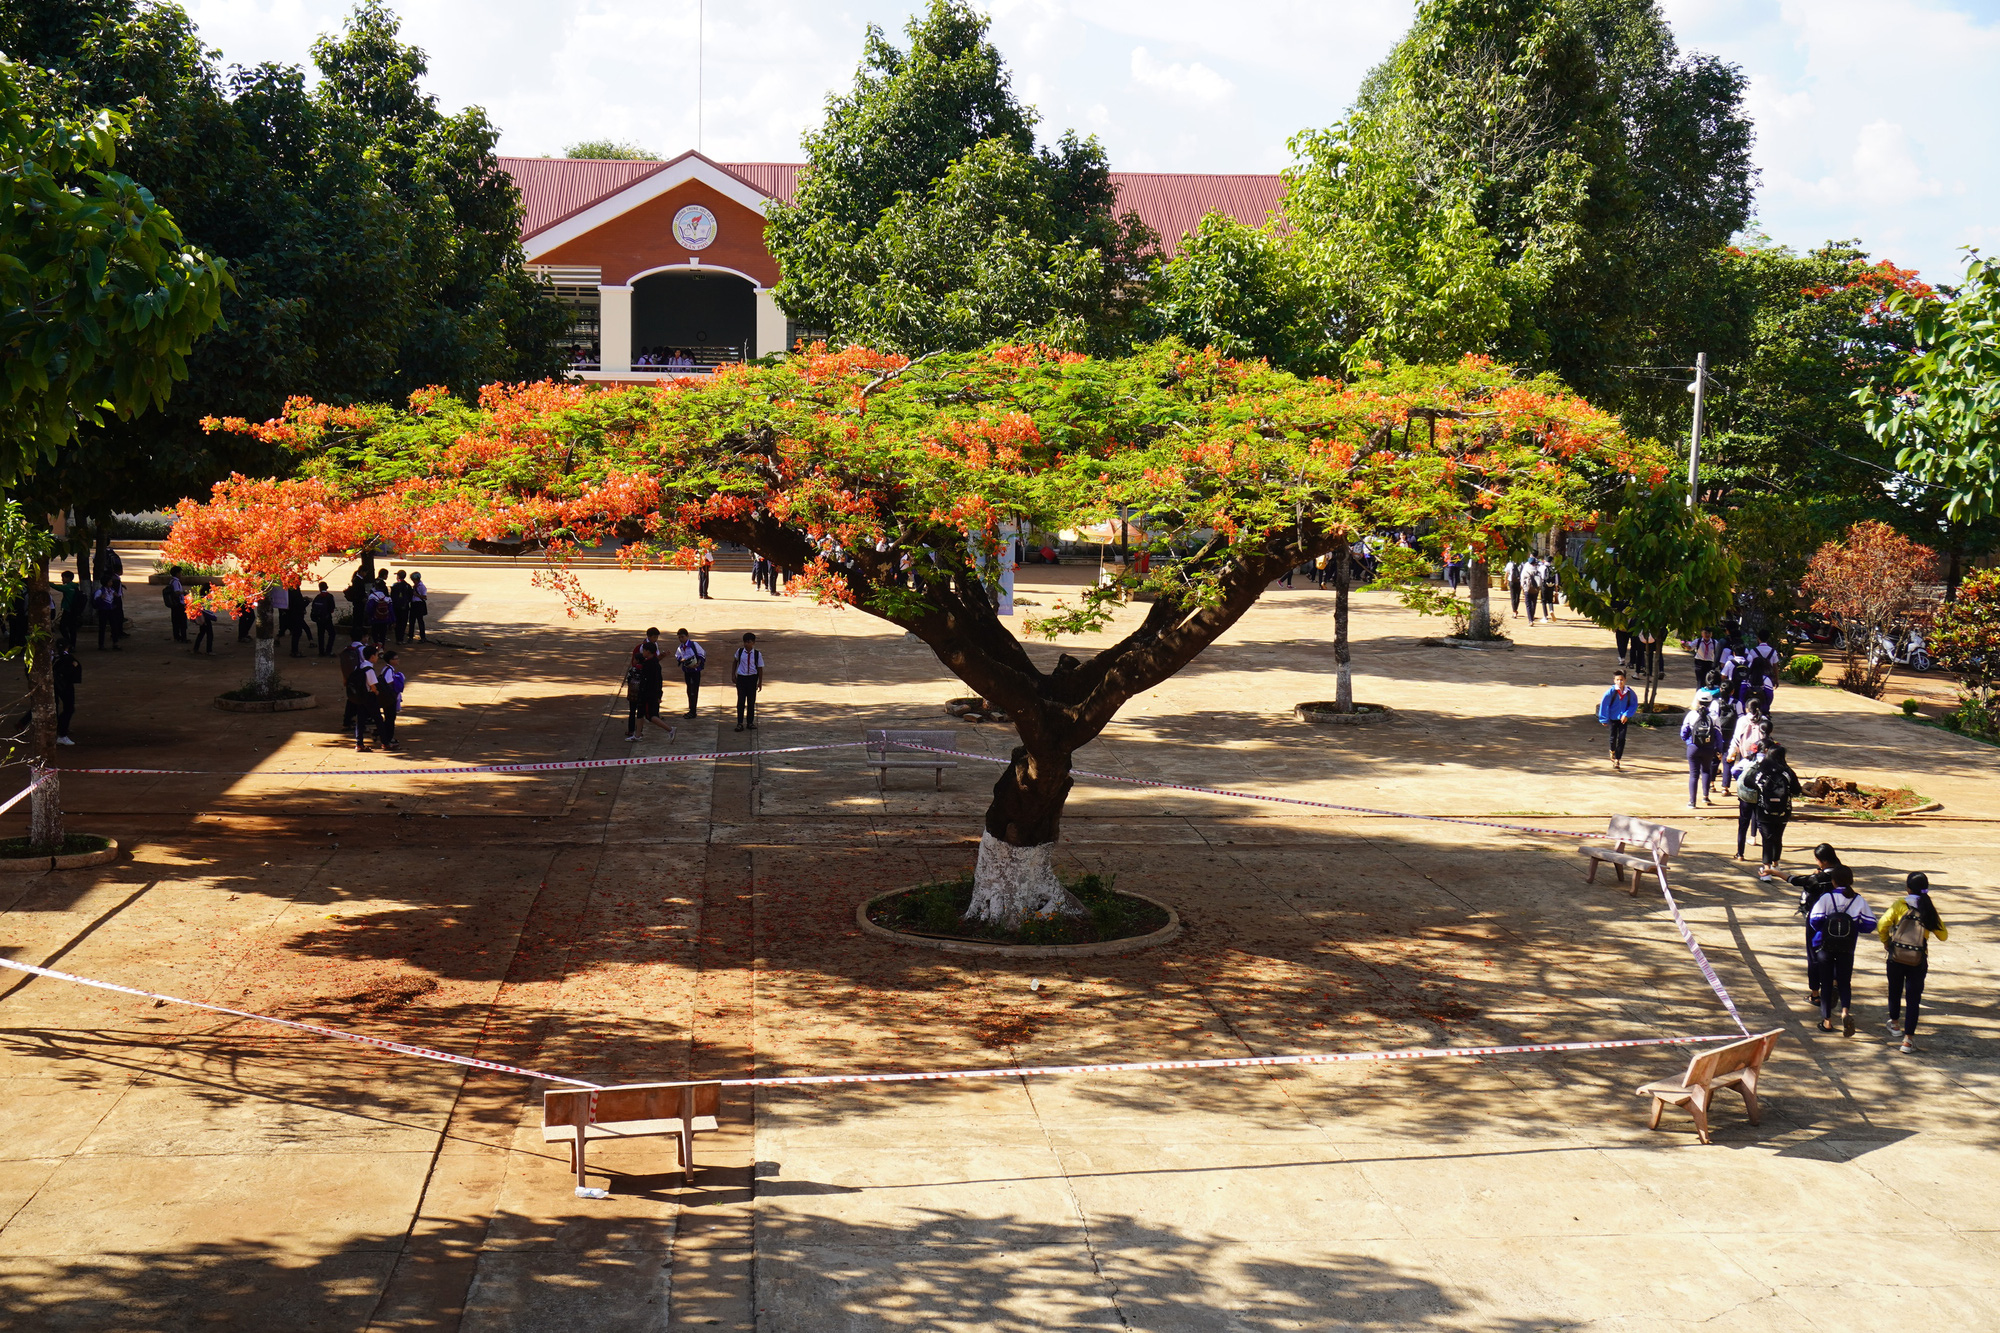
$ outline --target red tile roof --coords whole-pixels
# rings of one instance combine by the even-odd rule
[[[1160,236],[1163,248],[1169,255],[1209,211],[1220,211],[1250,225],[1261,225],[1282,203],[1283,180],[1275,175],[1144,173],[1111,173],[1121,209],[1134,211]],[[582,159],[501,157],[498,162],[518,183],[524,202],[523,236],[529,236],[666,166],[663,162]],[[804,163],[715,163],[771,198],[790,202]]]

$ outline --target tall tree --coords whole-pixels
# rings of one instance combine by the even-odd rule
[[[829,97],[823,126],[804,137],[808,163],[793,204],[771,206],[765,239],[782,272],[776,298],[794,321],[830,331],[835,342],[872,341],[916,353],[971,346],[1033,330],[1077,347],[1112,348],[1127,342],[1146,294],[1147,260],[1155,240],[1133,213],[1118,214],[1107,162],[1097,141],[1066,134],[1051,148],[1035,149],[1035,113],[1015,99],[1003,60],[987,36],[990,21],[961,0],[932,0],[926,14],[909,22],[904,50],[871,24],[852,91]],[[1057,270],[1061,280],[1036,284],[1031,270],[1041,264]]]
[[[1299,136],[1285,211],[1344,303],[1340,327],[1351,359],[1388,355],[1423,360],[1464,351],[1491,351],[1512,362],[1553,370],[1594,399],[1623,402],[1664,396],[1613,378],[1610,370],[1662,347],[1691,359],[1696,296],[1715,285],[1716,251],[1746,222],[1751,196],[1750,125],[1739,109],[1745,81],[1739,71],[1707,56],[1682,54],[1652,0],[1423,0],[1411,30],[1366,81],[1347,120],[1327,131]]]
[[[1436,376],[1346,387],[1162,343],[1121,361],[1009,345],[915,362],[858,348],[808,355],[676,387],[600,393],[553,384],[485,395],[480,406],[435,400],[409,412],[296,405],[274,424],[229,423],[289,443],[304,466],[296,479],[222,483],[207,505],[184,504],[169,549],[177,558],[240,560],[231,588],[289,576],[323,555],[384,531],[414,550],[456,536],[529,548],[619,532],[673,555],[717,539],[737,542],[805,574],[804,587],[909,629],[978,694],[1003,706],[1021,737],[985,813],[973,913],[1014,923],[1026,912],[1076,910],[1053,870],[1074,751],[1098,735],[1126,701],[1179,671],[1241,617],[1277,574],[1372,529],[1377,508],[1450,483],[1456,473],[1487,467],[1559,474],[1586,458],[1610,465],[1632,453],[1613,420],[1569,395],[1522,386],[1510,369],[1470,361]],[[991,582],[1008,520],[1050,530],[1107,520],[1122,505],[1145,514],[1150,566],[1128,565],[1116,585],[1086,589],[1026,628],[1054,640],[1118,623],[1121,638],[1093,655],[1030,651],[1001,615]],[[1478,413],[1462,432],[1404,429],[1417,407]]]
[[[84,121],[51,117],[25,99],[11,62],[0,60],[0,470],[10,494],[0,538],[5,548],[0,593],[24,596],[36,787],[31,803],[31,845],[52,854],[62,845],[59,786],[52,769],[56,743],[46,529],[25,532],[18,499],[44,496],[35,473],[59,463],[79,434],[108,420],[127,419],[166,402],[175,380],[185,377],[188,349],[217,319],[228,274],[225,264],[191,247],[151,193],[113,168],[122,118],[102,110]],[[52,511],[38,502],[28,515],[35,522]]]
[[[1285,234],[1271,226],[1251,227],[1222,212],[1210,212],[1169,261],[1155,261],[1155,296],[1143,315],[1143,328],[1148,337],[1174,337],[1194,347],[1211,347],[1227,357],[1263,357],[1279,368],[1302,374],[1323,373],[1338,368],[1327,342],[1329,305],[1322,290],[1294,253]]]

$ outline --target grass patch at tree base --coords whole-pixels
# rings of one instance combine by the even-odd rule
[[[53,852],[33,850],[28,837],[17,837],[0,840],[0,859],[43,859],[53,856],[66,856],[86,854],[104,851],[111,845],[111,840],[105,835],[71,833],[65,836],[59,849]]]
[[[963,920],[974,893],[974,878],[971,874],[918,886],[878,902],[869,909],[868,920],[891,931],[972,942],[1017,945],[1059,945],[1099,943],[1147,935],[1169,924],[1169,914],[1156,904],[1115,891],[1112,880],[1093,873],[1065,880],[1064,885],[1085,907],[1088,915],[1081,917],[1055,915],[1037,916],[1024,921],[1018,932]]]

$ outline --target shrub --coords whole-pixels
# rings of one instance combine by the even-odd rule
[[[1792,657],[1782,668],[1782,675],[1794,684],[1809,685],[1816,681],[1823,668],[1823,659],[1813,654],[1801,653]]]
[[[1915,717],[1919,713],[1920,703],[1916,698],[1906,698],[1899,704],[1903,714],[1907,717]]]

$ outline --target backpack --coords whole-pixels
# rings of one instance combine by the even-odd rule
[[[1927,962],[1928,935],[1918,909],[1909,909],[1896,923],[1888,936],[1889,961],[1908,967],[1924,967]]]
[[[368,669],[364,666],[357,666],[347,677],[345,688],[347,699],[358,703],[366,701],[373,693],[366,679]]]
[[[1821,922],[1820,928],[1823,939],[1828,946],[1837,948],[1850,946],[1854,937],[1855,927],[1854,918],[1843,909],[1853,898],[1844,898],[1837,890],[1825,896],[1833,902]]]
[[[1701,747],[1712,747],[1716,734],[1716,724],[1709,704],[1705,702],[1699,705],[1693,732],[1694,739]]]
[[[1790,812],[1790,796],[1787,777],[1783,768],[1770,769],[1760,769],[1755,778],[1755,787],[1759,812],[1773,817],[1788,816]]]

